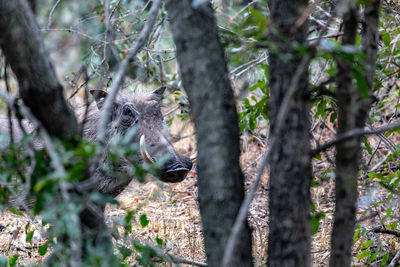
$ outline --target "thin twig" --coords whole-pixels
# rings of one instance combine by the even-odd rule
[[[394,257],[388,266],[389,267],[393,267],[397,266],[398,261],[399,263],[400,255],[400,251],[397,251],[396,255]]]
[[[52,22],[52,16],[56,8],[60,2],[62,0],[57,0],[55,4],[53,6],[49,14],[48,19],[47,29],[50,29]]]
[[[11,147],[14,143],[13,123],[12,118],[12,110],[10,106],[7,106],[7,110],[9,125],[9,134],[10,142],[9,146]],[[6,89],[7,92],[10,93],[10,88],[8,80],[8,76],[7,69],[8,65],[7,60],[5,60],[4,65],[4,78]]]
[[[100,149],[98,149],[93,159],[93,164],[91,164],[92,173],[98,166],[105,149],[106,129],[110,119],[109,113],[110,114],[119,90],[121,84],[125,75],[127,69],[131,61],[142,48],[146,42],[151,31],[155,23],[159,9],[161,4],[161,0],[155,0],[150,10],[147,22],[140,33],[137,39],[133,44],[130,49],[128,53],[124,59],[120,64],[118,70],[111,87],[109,93],[106,98],[101,110],[100,118],[97,126],[98,128],[96,139],[98,146],[99,144]],[[91,190],[93,186],[97,184],[97,181],[93,179],[89,179],[85,182],[85,186],[80,185],[80,189],[86,188],[83,191]]]
[[[154,0],[148,18],[147,22],[144,27],[140,33],[138,38],[132,46],[124,60],[121,63],[112,85],[109,93],[105,100],[104,107],[103,105],[100,120],[98,125],[97,142],[103,144],[106,136],[106,128],[109,121],[109,115],[126,72],[131,60],[141,49],[144,45],[147,39],[156,20],[159,8],[161,4],[161,0]]]
[[[66,176],[66,172],[62,163],[55,148],[52,143],[51,139],[49,135],[41,123],[28,109],[28,108],[23,105],[20,105],[18,110],[22,115],[30,120],[33,126],[37,129],[42,140],[45,148],[51,160],[50,163],[51,165],[59,176],[64,177]],[[9,94],[5,90],[0,90],[0,98],[4,100],[13,110],[13,112],[17,113],[16,106],[16,100]],[[61,182],[60,185],[63,199],[68,201],[69,197],[65,182]]]

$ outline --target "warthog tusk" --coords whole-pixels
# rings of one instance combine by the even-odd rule
[[[197,159],[197,151],[191,155],[190,158],[192,162],[195,162]]]
[[[142,157],[145,162],[150,163],[150,164],[155,162],[155,160],[151,157],[146,148],[145,136],[143,133],[140,138],[140,153]]]

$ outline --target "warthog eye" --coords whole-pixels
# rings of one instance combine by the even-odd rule
[[[138,112],[132,104],[128,103],[127,103],[123,105],[122,110],[122,118],[121,122],[123,126],[128,127],[129,127],[137,121],[138,114],[139,114]]]

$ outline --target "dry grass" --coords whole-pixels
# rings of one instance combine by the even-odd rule
[[[136,222],[141,214],[146,214],[150,222],[148,226],[143,228],[137,222],[133,226],[133,234],[126,235],[131,239],[148,244],[156,244],[155,238],[160,238],[164,241],[165,251],[172,255],[191,260],[206,262],[201,226],[201,220],[197,200],[197,176],[193,170],[181,184],[163,184],[159,182],[152,181],[142,184],[134,180],[118,198],[121,204],[120,206],[109,206],[106,210],[107,221],[111,225],[114,217],[124,216],[128,210],[137,210]],[[312,249],[312,266],[327,266],[329,258],[329,247],[331,226],[334,209],[334,184],[332,180],[322,182],[321,178],[324,171],[331,166],[328,159],[333,159],[333,151],[324,154],[322,160],[314,160],[313,164],[315,179],[320,184],[312,189],[312,195],[317,210],[325,213],[318,232],[313,236]],[[37,253],[37,245],[44,241],[40,237],[34,238],[32,244],[23,243],[25,236],[25,225],[30,221],[25,217],[17,216],[5,211],[0,211],[0,224],[7,227],[0,234],[0,254],[11,256],[15,254],[19,255],[21,264],[43,261]],[[266,255],[268,228],[268,178],[265,174],[250,209],[249,223],[253,230],[254,258],[257,267],[266,262]],[[257,166],[261,155],[265,148],[265,143],[260,137],[244,134],[241,139],[242,149],[241,162],[246,178],[245,184],[246,190],[255,179]],[[183,125],[178,119],[172,126],[173,133],[188,137],[176,143],[177,149],[182,153],[188,155],[195,151],[195,144],[192,125]],[[322,135],[321,140],[326,140],[334,135],[325,131],[317,132],[316,136]],[[368,194],[364,182],[360,180],[360,198]],[[358,218],[363,217],[370,208],[360,206],[358,212]],[[137,255],[133,255],[126,260],[127,263],[134,263]],[[372,145],[378,142],[376,138],[371,136],[370,141]],[[372,224],[371,220],[362,221],[363,225]],[[366,266],[362,262],[355,262],[355,266]],[[399,136],[395,135],[393,142],[399,142]],[[124,234],[123,228],[119,226],[120,235]],[[360,252],[356,243],[355,253]],[[399,213],[398,204],[394,212]],[[170,266],[162,262],[161,266]],[[268,133],[260,131],[264,136]],[[389,237],[381,236],[384,240]],[[115,242],[123,242],[121,239]],[[381,153],[386,153],[383,149]]]

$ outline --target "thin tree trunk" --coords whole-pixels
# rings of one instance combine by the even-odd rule
[[[351,254],[353,242],[353,236],[355,217],[357,194],[357,179],[360,156],[360,137],[355,137],[339,143],[336,147],[336,162],[335,183],[336,204],[333,227],[331,242],[331,251],[330,266],[350,266],[351,262]],[[338,73],[337,77],[338,89],[337,95],[338,115],[338,129],[337,134],[341,134],[352,129],[356,128],[356,115],[360,107],[360,103],[361,97],[357,89],[352,82],[352,64],[344,59],[338,59]],[[349,11],[344,14],[343,23],[343,34],[342,45],[354,45],[356,37],[358,20],[357,15],[357,11],[355,7],[349,7]]]
[[[220,44],[213,11],[209,3],[203,4],[196,8],[192,6],[192,0],[171,0],[166,3],[177,51],[177,56],[184,87],[188,94],[192,109],[192,116],[195,123],[198,153],[199,201],[203,227],[206,253],[209,266],[220,266],[228,237],[244,196],[243,182],[244,178],[239,165],[240,146],[239,141],[238,116],[236,111],[232,88],[230,84],[223,50]],[[251,232],[246,222],[241,233],[230,266],[252,266],[251,243]]]
[[[339,143],[336,147],[336,204],[331,243],[331,251],[330,266],[346,267],[351,265],[352,255],[353,235],[355,224],[356,203],[358,195],[357,186],[357,179],[361,154],[361,141],[360,137],[355,137]],[[364,127],[370,104],[370,99],[363,99],[358,88],[353,85],[352,78],[352,67],[350,63],[344,59],[338,59],[338,66],[339,70],[338,75],[338,135],[353,129]],[[364,74],[368,84],[370,95],[373,88],[377,48],[379,17],[379,9],[380,1],[378,0],[365,6],[364,13],[365,25],[362,43],[363,49],[367,56]],[[344,15],[343,21],[344,31],[342,42],[343,45],[354,45],[356,40],[358,20],[357,15],[357,10],[355,6],[349,6],[348,11]]]
[[[311,223],[310,218],[310,192],[311,174],[310,139],[308,72],[308,64],[300,76],[297,90],[293,98],[293,102],[275,150],[271,152],[270,168],[269,225],[268,254],[267,266],[310,266]],[[270,72],[270,97],[269,101],[271,128],[271,134],[274,133],[279,108],[288,89],[303,55],[294,49],[294,43],[306,44],[306,23],[297,28],[294,26],[306,7],[307,1],[285,0],[270,0],[268,4],[271,12],[271,26],[269,39],[273,42],[270,52],[269,66]]]

